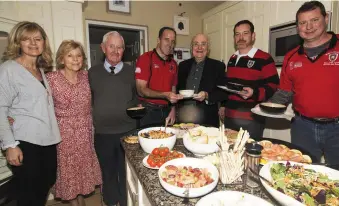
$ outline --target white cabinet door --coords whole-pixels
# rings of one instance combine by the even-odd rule
[[[235,52],[234,41],[233,37],[234,35],[233,31],[234,27],[235,24],[241,20],[249,19],[248,18],[247,6],[246,2],[240,2],[229,8],[223,11],[223,45],[222,43],[223,58],[225,61],[226,66],[231,55]]]
[[[48,1],[23,1],[17,4],[18,17],[17,15],[16,19],[19,21],[30,21],[38,23],[45,31],[49,39],[52,52],[54,52],[55,48],[53,41],[54,36],[53,33],[51,10],[51,3]]]
[[[332,15],[332,28],[331,30],[337,34],[339,33],[339,1],[333,1],[332,6],[333,7],[332,12],[333,10]]]
[[[296,12],[305,1],[291,0],[293,1],[270,1],[271,6],[270,13],[270,19],[271,21],[270,26],[277,25],[288,22],[297,20],[296,19]],[[331,1],[320,1],[324,4],[326,11],[331,11],[332,8]]]
[[[207,18],[203,20],[203,33],[208,35],[210,42],[210,52],[209,57],[214,59],[221,60],[223,59],[222,49],[220,45],[222,45],[223,40],[222,31],[222,13],[220,12],[214,15]]]
[[[269,27],[266,25],[269,25],[269,12],[270,6],[269,2],[255,1],[249,1],[247,2],[248,14],[249,19],[254,25],[256,35],[255,46],[256,47],[264,51],[268,51],[268,49]]]
[[[18,14],[17,9],[17,2],[13,1],[0,1],[0,17],[4,18],[8,20],[14,20],[16,19]]]
[[[63,40],[67,40],[70,39],[75,40],[83,44],[84,42],[84,37],[82,7],[82,3],[66,1],[51,1],[52,11],[53,26],[54,36],[54,44],[57,49]]]

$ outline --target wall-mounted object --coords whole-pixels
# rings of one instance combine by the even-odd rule
[[[182,35],[189,35],[189,19],[188,17],[178,16],[174,16],[174,26],[173,26],[177,34]]]
[[[176,47],[178,48],[175,48],[173,53],[173,57],[177,63],[178,64],[183,61],[191,58],[191,53],[189,48],[182,48]]]
[[[130,13],[130,0],[108,0],[108,10],[111,11],[127,13]]]

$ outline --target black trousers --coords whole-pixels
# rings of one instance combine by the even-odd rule
[[[144,127],[150,125],[165,125],[165,121],[171,110],[171,107],[158,107],[154,105],[151,105],[145,102],[142,102],[142,104],[145,108],[146,106],[147,111],[146,115],[141,119],[140,120],[140,127]]]
[[[251,120],[241,119],[231,118],[225,117],[224,122],[225,128],[227,128],[239,131],[242,126],[242,130],[243,129],[248,131],[251,138],[257,141],[259,141],[262,139],[265,126],[265,120],[260,118],[260,121],[259,119]]]
[[[94,140],[95,147],[102,173],[103,183],[102,191],[105,204],[109,205],[113,205],[119,202],[120,206],[127,206],[126,180],[125,157],[124,151],[120,143],[120,138],[125,134],[95,134],[95,142]]]
[[[56,145],[46,146],[41,146],[22,141],[21,140],[18,146],[23,152],[23,161],[21,166],[13,166],[12,169],[14,176],[15,194],[17,202],[17,206],[45,206],[50,189],[54,184],[56,180],[57,159],[56,154]]]

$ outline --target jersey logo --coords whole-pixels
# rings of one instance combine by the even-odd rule
[[[135,73],[141,73],[141,68],[140,67],[136,67]]]
[[[250,68],[255,64],[255,61],[251,60],[249,60],[247,64],[247,67]]]
[[[329,60],[328,62],[324,62],[323,66],[324,65],[328,65],[333,66],[337,65],[335,66],[339,65],[339,61],[337,61],[339,54],[338,52],[333,52],[325,54],[328,55],[328,60]]]
[[[336,61],[336,60],[338,57],[338,53],[333,53],[329,54],[329,60],[332,62]]]

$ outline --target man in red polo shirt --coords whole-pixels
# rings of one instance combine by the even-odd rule
[[[160,29],[157,42],[157,47],[151,51],[145,53],[138,58],[136,66],[135,74],[137,89],[142,105],[147,108],[147,115],[140,120],[140,126],[143,126],[153,124],[165,124],[165,121],[172,125],[175,121],[175,107],[170,105],[170,103],[176,103],[179,99],[183,99],[181,95],[177,95],[175,90],[177,82],[177,65],[174,59],[172,59],[172,55],[176,39],[176,33],[174,29],[169,27],[164,27]]]
[[[337,90],[339,87],[339,42],[338,37],[332,32],[326,32],[327,25],[329,20],[323,4],[317,1],[311,1],[303,4],[296,13],[296,17],[298,30],[300,36],[303,40],[301,44],[285,55],[281,75],[280,88],[273,96],[270,101],[277,103],[287,104],[293,99],[293,106],[296,116],[292,119],[291,130],[291,142],[303,148],[312,154],[318,162],[324,153],[326,162],[330,164],[339,164],[339,93]]]

